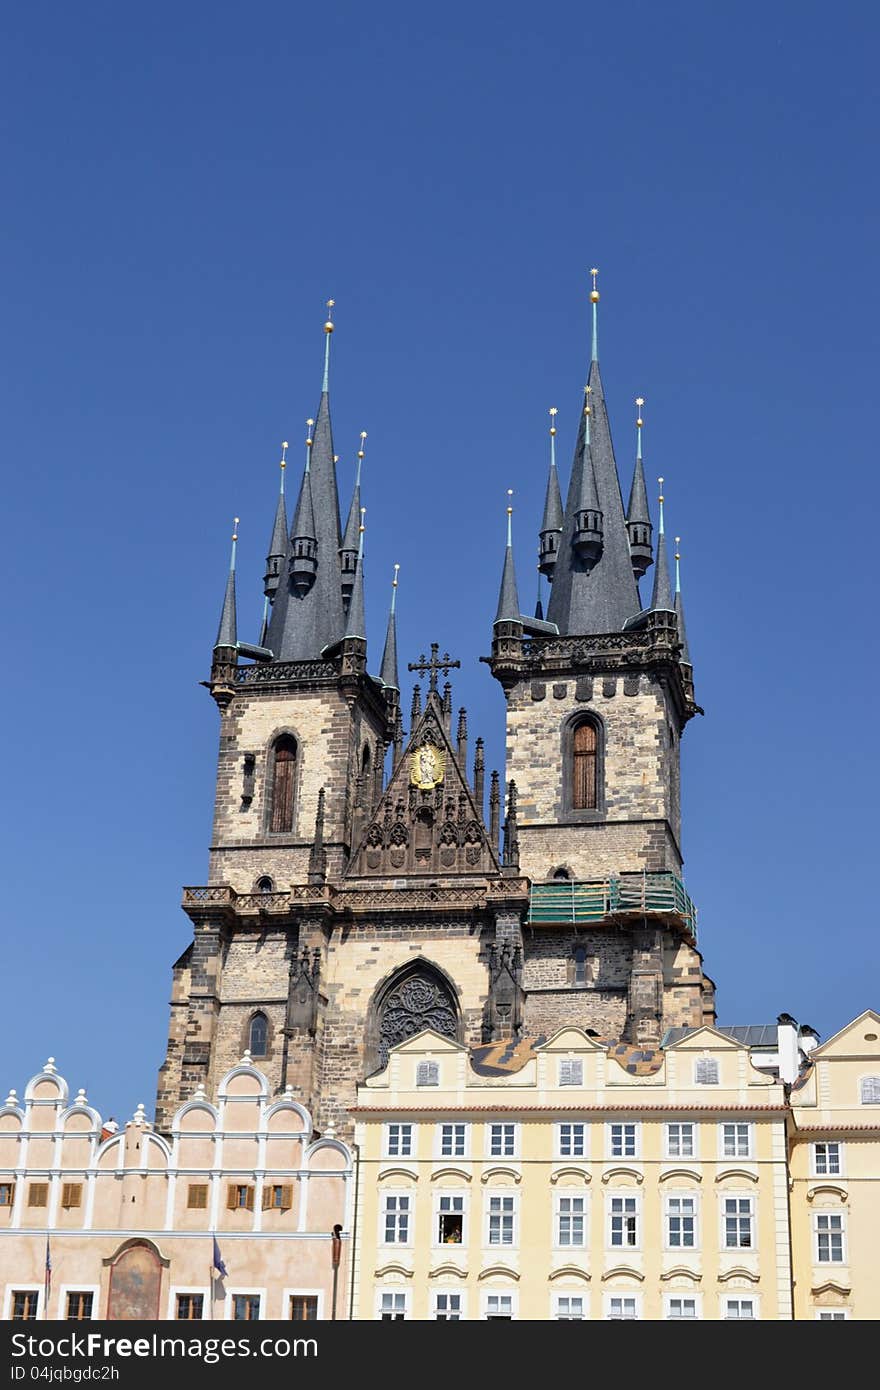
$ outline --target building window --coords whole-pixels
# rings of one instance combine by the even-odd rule
[[[612,1248],[637,1248],[639,1243],[639,1205],[637,1197],[612,1197],[610,1201],[610,1234],[609,1243]]]
[[[185,1293],[176,1295],[176,1320],[203,1320],[204,1314],[204,1295],[200,1293]]]
[[[491,1157],[515,1157],[516,1149],[516,1126],[511,1123],[498,1123],[490,1125],[490,1141],[489,1152]]]
[[[298,1321],[307,1320],[318,1320],[318,1297],[314,1295],[292,1295],[290,1299],[290,1320]]]
[[[439,1086],[439,1066],[438,1062],[428,1061],[426,1062],[421,1062],[417,1065],[416,1076],[416,1087]]]
[[[256,1294],[233,1294],[232,1299],[232,1320],[243,1321],[260,1320],[260,1296]]]
[[[441,1132],[440,1153],[442,1157],[465,1157],[466,1151],[466,1128],[464,1123],[450,1123],[441,1125]]]
[[[696,1248],[696,1197],[679,1195],[666,1197],[666,1217],[667,1225],[666,1234],[668,1249]]]
[[[371,1010],[368,1025],[368,1071],[387,1066],[390,1049],[428,1029],[454,1040],[459,1035],[458,1003],[445,978],[426,963],[420,962],[398,971],[387,985],[380,989]]]
[[[555,1320],[585,1320],[584,1300],[583,1296],[565,1295],[557,1295],[555,1299],[555,1311],[554,1316]]]
[[[880,1105],[880,1076],[869,1076],[861,1079],[860,1086],[860,1098],[862,1104],[875,1104]]]
[[[586,1202],[583,1196],[558,1196],[557,1201],[557,1243],[559,1247],[583,1247],[585,1243],[585,1222]]]
[[[559,1086],[583,1086],[583,1059],[562,1059],[559,1063]]]
[[[82,1199],[82,1183],[64,1183],[62,1186],[62,1197],[61,1204],[63,1209],[80,1208]]]
[[[407,1293],[383,1292],[380,1297],[379,1314],[380,1320],[406,1320]]]
[[[261,894],[268,894],[274,892],[274,883],[271,877],[267,876],[261,876],[257,882],[257,892]]]
[[[694,1125],[690,1123],[668,1123],[666,1127],[666,1150],[668,1158],[693,1158],[695,1154],[695,1144]]]
[[[724,1249],[751,1249],[754,1244],[754,1199],[750,1197],[725,1197],[723,1201]]]
[[[383,1208],[384,1244],[408,1244],[410,1229],[410,1195],[392,1194],[385,1194]]]
[[[67,1293],[66,1320],[91,1320],[93,1313],[94,1294],[90,1291],[75,1291]]]
[[[847,1310],[820,1310],[816,1316],[816,1320],[847,1320],[849,1316]]]
[[[283,736],[275,742],[273,760],[272,795],[270,830],[274,833],[292,832],[293,824],[294,789],[297,757],[297,743],[291,736]]]
[[[841,1152],[842,1144],[835,1142],[822,1142],[813,1144],[813,1169],[814,1175],[840,1175],[842,1171]]]
[[[249,1052],[253,1058],[261,1058],[267,1056],[268,1044],[268,1019],[264,1013],[258,1012],[252,1017],[249,1032]]]
[[[262,1209],[267,1210],[287,1211],[292,1207],[292,1184],[278,1184],[270,1183],[264,1185],[262,1195]]]
[[[638,1304],[636,1296],[609,1296],[607,1300],[606,1320],[638,1320]]]
[[[486,1296],[486,1307],[485,1320],[513,1320],[513,1300],[512,1295],[490,1294]]]
[[[246,1184],[229,1184],[227,1190],[227,1210],[241,1210],[254,1211],[254,1186]]]
[[[585,1157],[585,1144],[586,1126],[582,1123],[561,1123],[559,1127],[559,1151],[560,1157]]]
[[[189,1184],[187,1192],[187,1209],[194,1210],[206,1210],[208,1205],[208,1184]]]
[[[844,1263],[844,1218],[842,1214],[820,1213],[815,1216],[816,1242],[817,1259],[819,1263]]]
[[[756,1307],[754,1298],[727,1298],[723,1299],[723,1320],[754,1320],[756,1316]]]
[[[36,1320],[38,1313],[39,1291],[24,1291],[12,1290],[12,1309],[11,1320],[18,1321]]]
[[[488,1244],[492,1246],[501,1245],[512,1246],[515,1242],[515,1198],[511,1196],[493,1196],[489,1200]]]
[[[633,1123],[614,1123],[609,1125],[609,1153],[611,1158],[635,1158],[637,1154],[637,1125]]]
[[[598,805],[598,738],[596,725],[586,721],[578,724],[574,730],[572,744],[572,805],[574,809],[596,809]]]
[[[722,1155],[726,1158],[751,1158],[752,1154],[751,1125],[747,1123],[725,1123],[721,1126],[722,1132]]]
[[[462,1196],[447,1195],[439,1197],[437,1233],[437,1243],[443,1245],[453,1244],[457,1245],[463,1243],[464,1205],[464,1200]]]
[[[719,1085],[719,1065],[716,1059],[703,1057],[695,1060],[695,1085]]]
[[[0,1207],[7,1206],[12,1206],[14,1202],[15,1187],[15,1183],[10,1181],[0,1182]]]
[[[48,1204],[48,1183],[42,1182],[33,1182],[29,1184],[27,1204],[29,1208],[45,1208]]]
[[[435,1293],[434,1298],[434,1320],[462,1320],[463,1309],[462,1304],[462,1295],[458,1293]]]
[[[391,1123],[386,1126],[387,1140],[387,1157],[411,1157],[413,1149],[413,1126],[409,1124]]]
[[[667,1297],[666,1320],[689,1319],[693,1320],[698,1318],[697,1301],[694,1297]]]
[[[573,955],[574,963],[574,984],[587,984],[587,952],[584,946],[580,945],[575,948]]]

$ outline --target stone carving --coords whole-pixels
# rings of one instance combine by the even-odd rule
[[[390,1048],[428,1028],[446,1037],[455,1038],[457,1031],[457,1011],[449,992],[436,980],[425,974],[417,974],[410,977],[391,991],[380,1008],[379,1033],[379,1058],[381,1067],[386,1065]]]

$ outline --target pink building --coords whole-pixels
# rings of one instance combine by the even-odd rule
[[[221,1080],[215,1104],[201,1090],[175,1113],[170,1137],[156,1133],[139,1105],[133,1119],[113,1133],[81,1091],[71,1103],[66,1082],[51,1060],[28,1084],[21,1102],[13,1090],[0,1110],[0,1316],[6,1320],[89,1318],[134,1319],[344,1319],[348,1317],[348,1259],[353,1201],[351,1152],[330,1133],[314,1135],[310,1114],[287,1093],[271,1098],[267,1081],[248,1055]]]

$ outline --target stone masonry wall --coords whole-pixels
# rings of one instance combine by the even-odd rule
[[[519,826],[520,870],[537,883],[546,882],[556,868],[565,867],[576,880],[602,878],[625,872],[670,870],[680,874],[681,862],[677,847],[665,823],[657,821],[641,824],[613,824],[602,821],[558,826]]]

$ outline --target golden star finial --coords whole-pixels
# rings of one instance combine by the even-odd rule
[[[590,298],[593,303],[597,303],[599,301],[600,297],[597,287],[598,268],[591,268],[590,273],[592,280],[592,288]]]

